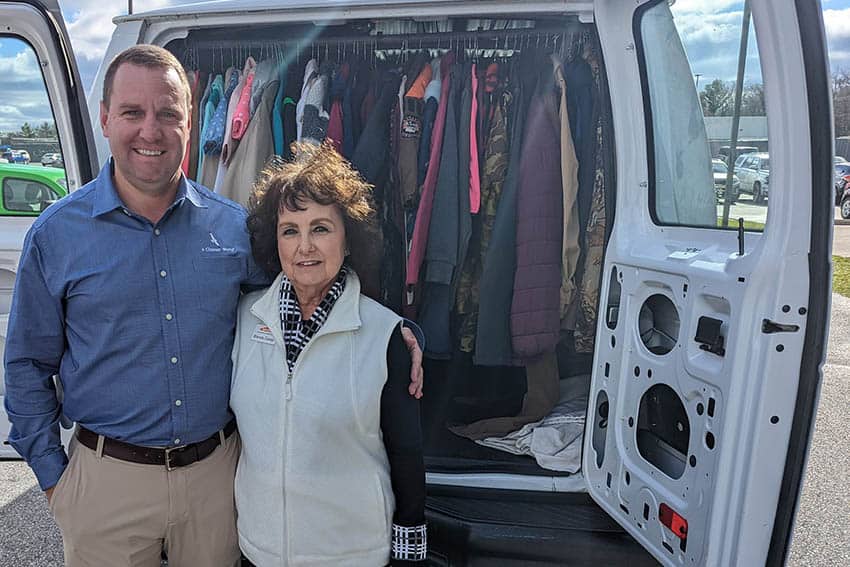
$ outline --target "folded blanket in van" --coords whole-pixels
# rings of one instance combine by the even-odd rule
[[[579,393],[575,387],[564,387],[564,382],[572,382],[575,377],[562,381],[561,398],[551,413],[541,420],[527,424],[518,430],[501,437],[490,437],[475,441],[480,445],[519,455],[528,455],[534,457],[538,465],[544,469],[573,473],[580,471],[583,434],[587,407],[587,388]]]

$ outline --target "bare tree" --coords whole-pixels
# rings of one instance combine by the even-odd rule
[[[706,86],[700,94],[700,101],[705,116],[721,116],[730,115],[732,109],[733,91],[731,85],[719,79],[715,79]]]
[[[741,116],[763,116],[767,113],[765,112],[764,91],[764,85],[760,83],[754,83],[744,87],[742,98]]]
[[[834,73],[832,77],[832,84],[833,106],[835,136],[846,136],[850,135],[850,73],[846,70],[841,70]]]

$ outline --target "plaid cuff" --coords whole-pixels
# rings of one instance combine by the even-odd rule
[[[427,554],[427,530],[426,525],[422,525],[407,527],[392,524],[392,544],[391,557],[396,560],[417,561],[425,561]]]

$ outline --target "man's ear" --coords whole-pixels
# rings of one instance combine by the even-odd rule
[[[104,101],[100,101],[100,123],[103,135],[108,138],[109,137],[108,128],[108,109]]]

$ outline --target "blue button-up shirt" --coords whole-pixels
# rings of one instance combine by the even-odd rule
[[[242,286],[267,285],[267,278],[252,260],[244,208],[184,179],[180,183],[175,201],[156,225],[126,208],[113,186],[111,163],[106,165],[95,180],[48,208],[30,228],[23,247],[9,321],[5,353],[6,407],[12,426],[9,440],[31,465],[43,489],[55,485],[68,462],[58,434],[61,413],[96,433],[138,445],[167,447],[196,442],[212,435],[230,419],[228,407],[236,308]],[[64,403],[59,406],[52,376],[58,373],[64,392]]]

